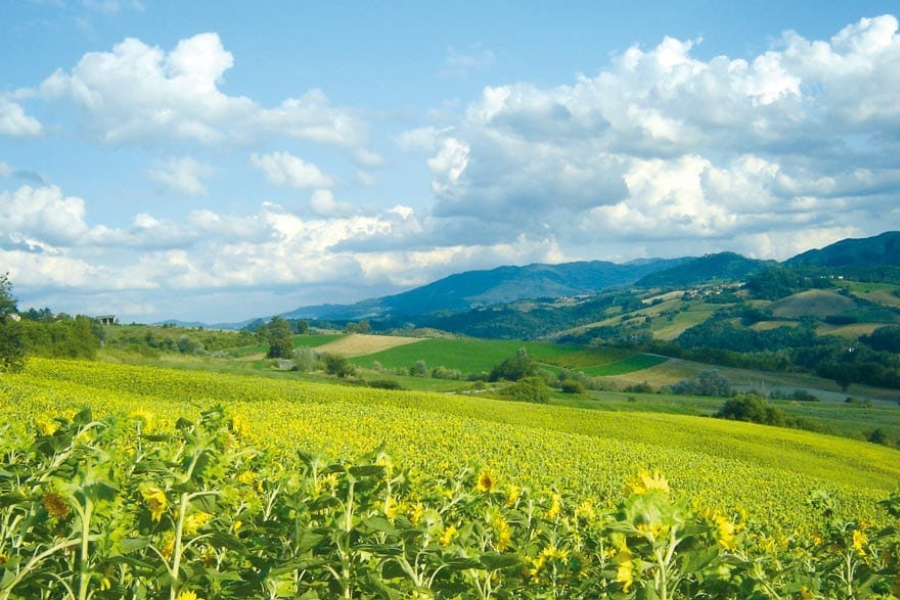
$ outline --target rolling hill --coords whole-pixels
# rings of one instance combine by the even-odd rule
[[[785,261],[786,266],[813,265],[828,267],[851,266],[900,266],[900,232],[890,231],[873,237],[858,239],[846,239],[820,249],[810,250]]]
[[[855,281],[892,281],[900,276],[900,232],[888,232],[869,238],[844,240],[820,249],[805,252],[781,263],[747,258],[731,251],[696,257],[641,260],[623,264],[599,261],[500,267],[495,269],[459,273],[399,294],[366,300],[350,305],[333,304],[298,308],[280,315],[288,319],[305,319],[338,324],[366,319],[379,331],[426,327],[479,337],[506,338],[547,336],[593,323],[607,322],[635,311],[657,291],[697,289],[713,285],[733,285],[778,268],[807,271],[806,279],[839,278],[845,273]],[[801,316],[805,306],[810,306],[810,317],[842,315],[856,319],[866,300],[860,295],[854,301],[855,309],[844,301],[843,311],[821,315],[813,303],[795,299],[790,314]],[[873,317],[870,301],[862,320],[893,322],[895,318],[877,309]],[[891,290],[882,290],[879,297],[870,292],[868,299],[886,307],[895,296]],[[719,294],[719,298],[708,296],[707,301],[725,302],[721,287],[701,294]],[[667,302],[668,312],[692,310],[675,302]],[[661,310],[644,312],[643,317],[659,316]],[[668,336],[676,335],[680,328],[674,327]],[[676,316],[676,324],[685,320]]]
[[[528,298],[554,298],[596,293],[615,286],[631,284],[652,273],[677,266],[689,258],[644,260],[621,264],[602,261],[577,262],[554,265],[534,264],[521,267],[505,266],[490,270],[470,271],[452,275],[427,285],[398,294],[364,301],[351,305],[324,305],[300,308],[280,315],[289,319],[317,319],[340,320],[369,319],[391,316],[414,316],[446,311],[458,311],[511,302]]]

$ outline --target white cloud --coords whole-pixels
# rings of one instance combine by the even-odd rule
[[[416,128],[400,135],[397,142],[405,151],[428,151],[437,217],[493,224],[493,235],[511,236],[514,231],[553,236],[565,251],[586,255],[605,250],[596,233],[603,232],[606,243],[627,240],[637,248],[645,240],[663,254],[679,253],[679,240],[689,243],[713,239],[737,245],[741,235],[814,229],[821,231],[847,230],[840,223],[852,219],[858,228],[884,228],[873,217],[876,205],[883,211],[900,188],[895,160],[870,160],[876,151],[887,157],[900,143],[900,37],[895,16],[859,20],[828,41],[809,41],[789,32],[771,49],[749,60],[721,56],[702,61],[693,55],[698,42],[665,38],[654,48],[631,47],[593,77],[580,76],[571,84],[548,89],[525,83],[484,88],[481,98],[467,107],[464,116],[453,128]]]
[[[64,196],[59,188],[55,186],[36,188],[22,186],[12,193],[6,191],[0,192],[0,241],[35,244],[43,242],[53,246],[67,246],[76,245],[90,231],[84,220],[86,211],[84,199]]]
[[[173,158],[168,159],[147,172],[148,177],[164,184],[167,189],[173,192],[193,196],[205,196],[209,193],[201,180],[213,175],[213,168],[209,165],[190,157]]]
[[[1,96],[0,97],[0,134],[15,137],[33,137],[42,134],[42,127],[39,121],[25,113],[21,106]]]
[[[134,142],[170,142],[173,138],[207,145],[246,142],[266,131],[309,141],[362,150],[369,131],[366,124],[353,110],[333,106],[320,90],[312,90],[297,98],[286,99],[276,108],[263,108],[250,98],[225,94],[219,88],[225,74],[234,64],[233,54],[226,51],[217,33],[203,33],[180,41],[170,53],[134,38],[127,38],[110,51],[86,53],[71,71],[58,70],[40,85],[39,92],[44,98],[68,99],[78,107],[81,124],[90,135],[105,143],[114,144]]]
[[[353,205],[345,202],[337,201],[330,190],[316,190],[312,195],[310,201],[311,208],[316,215],[326,217],[330,217],[348,215],[355,212]]]
[[[331,188],[334,184],[333,178],[323,172],[316,166],[286,152],[276,152],[271,154],[263,155],[253,154],[250,159],[252,164],[263,172],[268,182],[273,185],[291,187],[300,189],[305,188]]]
[[[354,147],[364,144],[368,134],[368,126],[351,110],[332,106],[323,92],[314,88],[299,98],[291,98],[284,101],[276,108],[258,110],[253,119],[267,131],[285,134],[295,138],[343,147]]]
[[[11,166],[4,162],[0,160],[0,177],[11,177],[14,175],[14,171]]]

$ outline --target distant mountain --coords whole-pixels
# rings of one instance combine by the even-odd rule
[[[405,317],[418,321],[416,317],[455,314],[457,318],[465,318],[463,314],[489,307],[501,307],[525,300],[545,299],[591,295],[613,288],[631,286],[644,288],[657,287],[690,286],[716,281],[740,281],[779,264],[775,261],[753,260],[732,252],[723,252],[699,257],[686,257],[671,259],[642,259],[623,264],[601,261],[584,261],[553,265],[535,264],[520,267],[504,266],[489,270],[469,271],[452,275],[429,284],[395,295],[369,299],[351,305],[331,304],[303,307],[281,314],[284,318],[329,321],[352,321],[364,319],[402,323]],[[900,266],[900,232],[889,232],[869,238],[844,240],[821,249],[805,252],[782,263],[787,266],[853,267],[857,269]],[[249,322],[220,327],[239,328]],[[490,313],[478,314],[484,321]]]
[[[846,239],[822,248],[808,251],[787,260],[784,264],[788,266],[811,265],[826,267],[859,266],[900,266],[900,231],[891,231],[873,237],[858,239]]]
[[[676,286],[685,286],[718,280],[739,281],[754,273],[776,265],[776,261],[765,261],[750,259],[732,252],[724,252],[687,260],[670,268],[652,273],[639,280],[636,285],[643,287]]]
[[[643,260],[620,264],[603,261],[586,261],[553,265],[535,264],[519,267],[505,266],[490,270],[470,271],[452,275],[424,286],[398,294],[364,301],[349,306],[329,305],[301,308],[281,315],[288,319],[303,318],[340,320],[369,319],[390,316],[416,316],[445,311],[458,311],[534,298],[554,298],[596,293],[612,287],[632,284],[652,273],[679,265],[689,258]]]

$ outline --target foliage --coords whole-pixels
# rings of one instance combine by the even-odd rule
[[[550,397],[550,389],[541,377],[533,376],[526,376],[517,380],[512,384],[503,389],[502,394],[508,398],[517,401],[544,404],[548,402]]]
[[[518,350],[515,357],[508,358],[492,368],[489,374],[489,381],[517,381],[521,379],[534,376],[537,372],[537,365],[533,358],[528,356],[527,350],[523,347]]]
[[[808,267],[800,267],[796,268],[779,266],[768,269],[749,276],[746,283],[746,287],[754,298],[769,300],[777,300],[805,290],[826,288],[833,286],[829,278],[817,269]]]
[[[21,335],[20,324],[13,319],[16,309],[16,301],[12,294],[12,285],[7,274],[0,274],[0,372],[7,371],[17,371],[24,367],[25,359],[25,345]]]
[[[323,353],[319,355],[319,360],[323,365],[326,373],[342,378],[356,374],[356,368],[347,357],[341,355],[330,353]]]
[[[704,370],[696,377],[686,378],[669,387],[672,393],[687,395],[727,397],[731,395],[731,385],[727,378],[714,370]]]
[[[267,330],[269,349],[267,353],[267,358],[290,358],[293,351],[293,347],[290,326],[288,322],[282,317],[274,316],[270,321],[268,325]]]
[[[422,479],[377,450],[356,460],[325,461],[303,452],[285,469],[281,458],[246,441],[238,418],[214,407],[193,420],[180,419],[172,428],[160,428],[147,413],[97,420],[89,410],[48,421],[30,431],[5,429],[1,449],[6,467],[0,474],[0,557],[0,600],[32,598],[261,599],[292,598],[426,598],[445,599],[613,597],[622,599],[751,598],[891,598],[889,589],[897,577],[900,539],[895,527],[880,528],[859,519],[844,519],[834,496],[818,491],[809,500],[817,518],[812,533],[786,536],[732,508],[697,509],[676,494],[661,473],[642,471],[630,478],[615,502],[594,499],[578,502],[556,491],[533,491],[513,481],[502,482],[489,467],[465,467],[453,475]],[[900,500],[892,495],[882,503],[889,515],[900,516]]]
[[[875,350],[897,353],[900,353],[900,326],[884,326],[876,329],[869,335],[860,336],[860,341]]]
[[[294,348],[291,355],[291,359],[296,366],[298,371],[305,372],[311,371],[315,366],[317,359],[316,352],[311,348],[305,347]]]
[[[566,379],[560,382],[560,388],[563,393],[572,394],[582,394],[586,393],[586,389],[584,385],[579,381],[575,379]]]

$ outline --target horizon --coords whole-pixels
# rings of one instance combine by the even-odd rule
[[[91,315],[118,314],[123,322],[237,322],[322,304],[347,304],[404,292],[461,272],[534,264],[676,258],[724,252],[780,261],[844,239],[870,237],[896,229],[900,183],[900,41],[897,0],[855,4],[756,0],[722,11],[710,0],[670,3],[648,0],[608,8],[583,0],[561,7],[544,0],[522,7],[508,0],[447,6],[420,2],[264,5],[250,9],[239,3],[118,0],[7,0],[0,44],[4,65],[0,102],[0,273],[8,272],[21,307]]]

